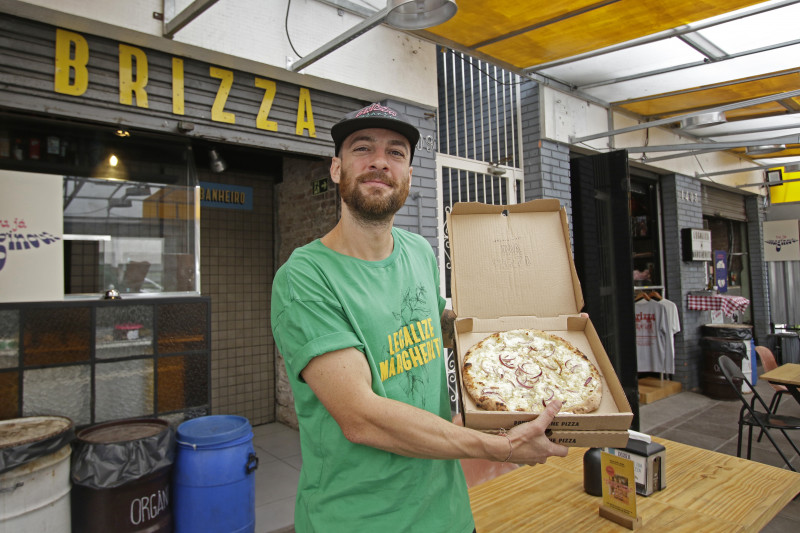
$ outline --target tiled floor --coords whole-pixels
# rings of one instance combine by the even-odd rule
[[[735,455],[737,442],[737,417],[741,405],[739,401],[714,400],[704,395],[691,392],[684,392],[650,404],[640,406],[641,431],[702,448]],[[254,443],[260,462],[256,476],[256,533],[292,532],[294,501],[301,463],[299,437],[296,431],[280,424],[269,424],[254,427]],[[800,497],[786,506],[762,531],[768,533],[780,533],[800,531]],[[783,462],[765,437],[761,443],[754,443],[752,459],[783,468]],[[796,469],[800,470],[800,459],[779,433],[775,438]],[[781,401],[780,413],[800,416],[800,405],[789,396]],[[768,402],[772,396],[772,388],[762,380],[755,387]],[[800,435],[795,431],[794,442],[800,442]]]
[[[295,499],[301,464],[299,432],[279,423],[274,423],[253,427],[254,438],[253,442],[259,459],[259,465],[256,471],[255,493],[256,501],[256,533],[282,532],[293,532],[293,518]]]

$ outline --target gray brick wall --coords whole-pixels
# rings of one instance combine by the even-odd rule
[[[570,152],[568,145],[541,138],[539,88],[536,83],[529,81],[521,85],[522,128],[523,144],[525,201],[544,198],[558,198],[567,211],[568,219],[571,220],[572,208],[571,203]]]
[[[699,390],[701,385],[701,376],[703,358],[700,343],[702,325],[708,321],[708,312],[688,310],[687,297],[689,292],[704,289],[706,285],[704,263],[697,261],[682,261],[681,228],[703,228],[701,182],[695,179],[680,175],[668,175],[661,178],[663,230],[666,277],[666,296],[677,305],[681,323],[681,332],[675,335],[675,380],[681,382],[685,390]]]
[[[438,212],[440,208],[436,196],[437,182],[435,152],[435,145],[431,140],[435,138],[436,131],[436,120],[434,111],[416,106],[392,100],[381,102],[405,114],[420,131],[421,139],[416,148],[413,161],[412,184],[409,196],[405,204],[397,214],[395,218],[395,226],[424,236],[429,242],[438,255]]]

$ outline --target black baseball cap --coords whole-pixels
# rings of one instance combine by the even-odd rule
[[[414,150],[420,138],[420,133],[405,115],[387,106],[377,103],[373,103],[361,109],[348,113],[337,123],[331,129],[331,135],[335,144],[335,154],[338,156],[342,144],[347,137],[355,131],[371,128],[379,128],[388,129],[399,133],[408,139],[411,149],[411,160],[414,154]]]

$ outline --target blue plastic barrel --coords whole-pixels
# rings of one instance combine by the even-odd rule
[[[214,532],[227,533],[253,532],[255,528],[255,472],[258,462],[252,443],[253,435],[249,420],[243,417],[228,415],[214,415],[188,420],[177,427],[177,449],[173,472],[173,507],[174,531],[178,533]]]

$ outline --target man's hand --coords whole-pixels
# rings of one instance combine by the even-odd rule
[[[545,463],[549,456],[566,456],[569,448],[551,442],[544,433],[561,407],[561,402],[555,399],[549,403],[544,411],[534,420],[514,427],[508,433],[513,450],[509,462],[528,465]]]
[[[444,348],[455,349],[454,334],[454,323],[456,316],[453,310],[445,309],[442,314],[441,319],[442,340]]]

